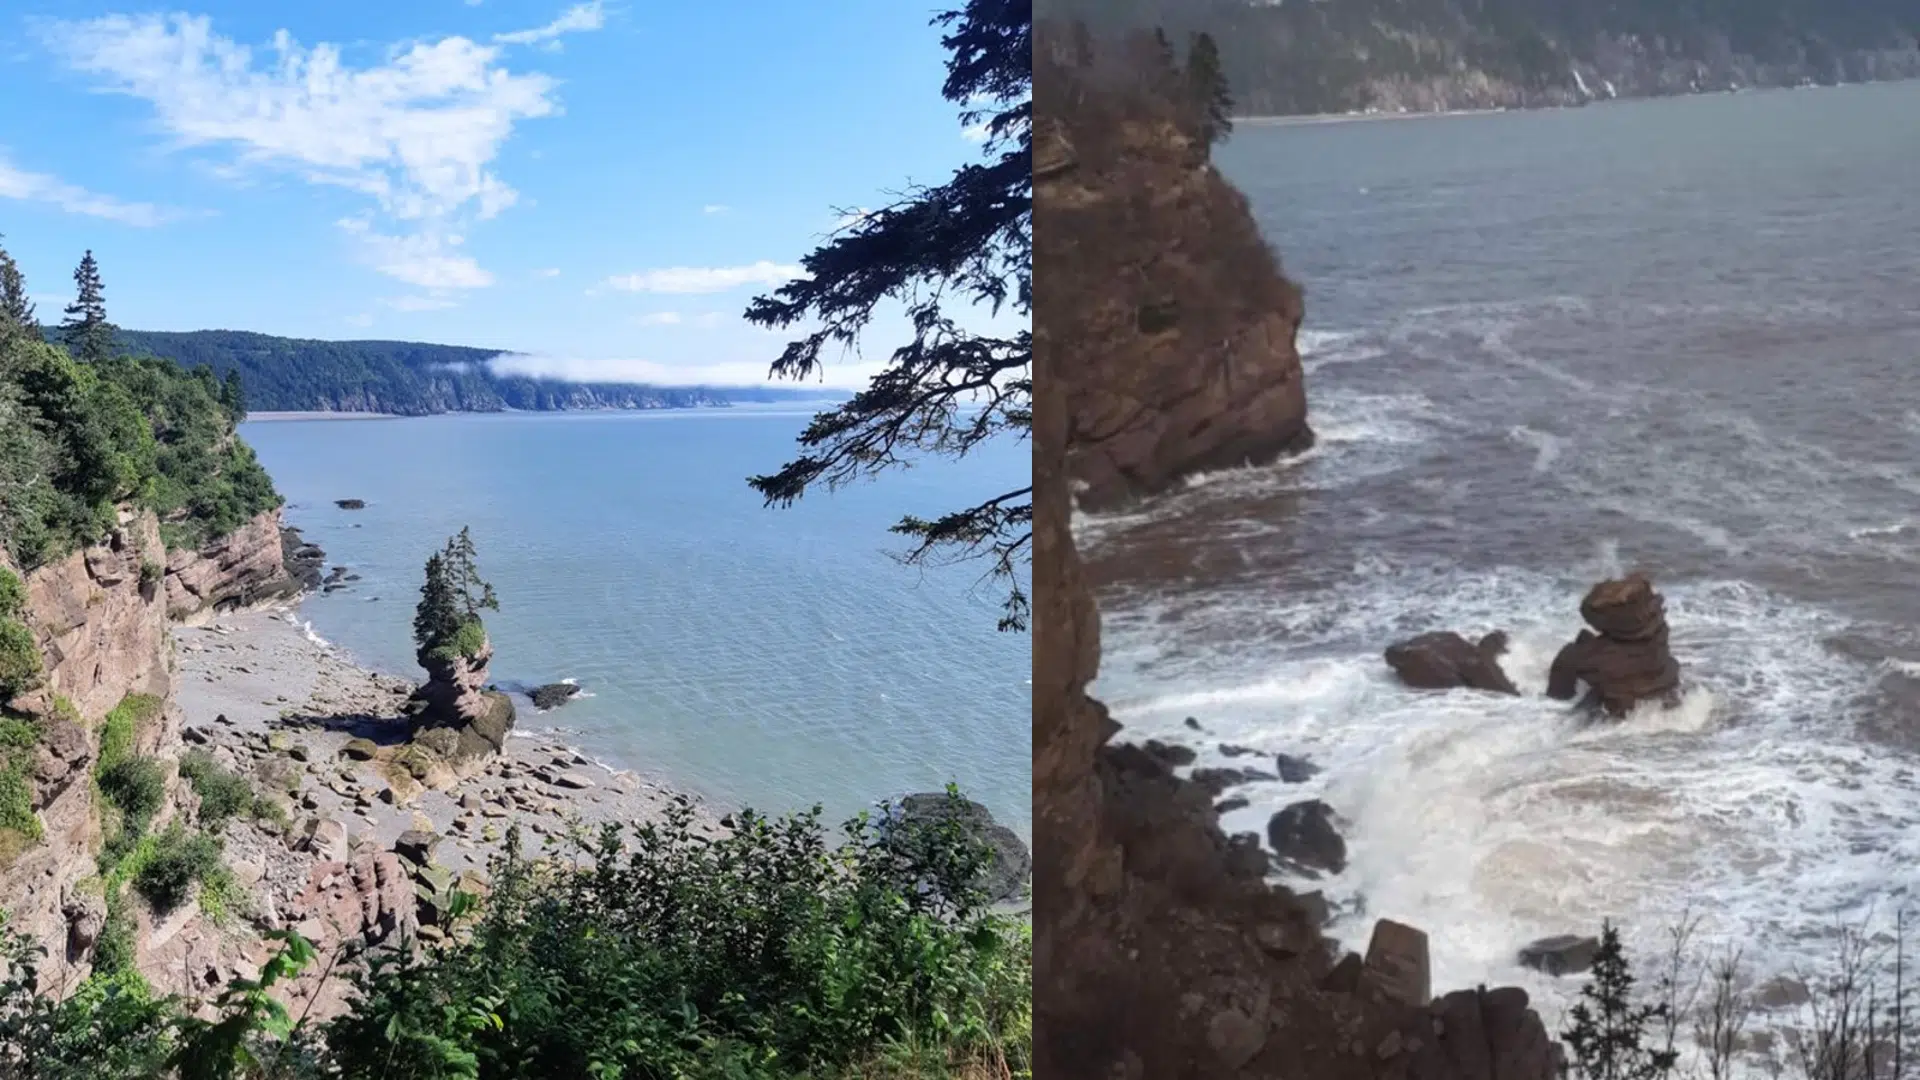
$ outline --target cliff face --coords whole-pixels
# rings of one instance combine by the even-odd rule
[[[173,758],[180,752],[180,716],[170,703],[175,676],[169,616],[192,616],[221,605],[278,594],[273,577],[281,563],[277,510],[197,553],[166,553],[153,514],[122,512],[119,525],[105,541],[24,575],[27,623],[38,641],[45,671],[41,686],[5,704],[13,711],[32,716],[40,734],[31,776],[32,802],[44,834],[0,869],[0,910],[7,911],[10,924],[51,947],[42,970],[43,984],[56,986],[83,967],[104,919],[105,905],[95,882],[103,832],[90,775],[99,754],[102,718],[131,696],[148,696],[163,704],[142,714],[132,750],[138,754]],[[190,904],[160,926],[143,923],[139,937],[141,967],[196,963],[195,972],[215,967],[223,945],[214,935],[181,933],[198,913]],[[165,828],[184,787],[176,776],[151,827]]]
[[[1510,0],[1496,5],[1455,0],[1350,0],[1340,3],[1260,3],[1242,0],[1042,0],[1057,17],[1082,16],[1102,31],[1163,26],[1176,43],[1202,29],[1215,37],[1238,110],[1243,116],[1574,105],[1617,97],[1661,96],[1742,88],[1920,78],[1920,26],[1906,0],[1833,0],[1815,5],[1788,0],[1749,0],[1740,4],[1678,5],[1662,0],[1623,0],[1603,5],[1555,0]]]
[[[252,606],[299,592],[300,583],[291,578],[284,560],[282,513],[276,509],[255,518],[231,534],[215,539],[197,551],[173,551],[166,558],[166,600],[168,616],[177,621],[199,621],[227,608]]]
[[[1083,509],[1106,509],[1164,488],[1193,472],[1267,461],[1312,444],[1296,336],[1303,312],[1301,292],[1282,275],[1243,198],[1209,165],[1207,148],[1178,109],[1116,71],[1072,75],[1061,57],[1036,48],[1037,142],[1034,204],[1050,231],[1038,277],[1049,304],[1072,306],[1078,322],[1075,338],[1058,343],[1072,435],[1069,466]],[[1106,85],[1106,92],[1086,93],[1088,82]]]
[[[1035,759],[1035,904],[1046,933],[1036,935],[1036,1076],[1138,1080],[1240,1078],[1467,1080],[1551,1080],[1555,1050],[1523,991],[1508,989],[1429,995],[1426,935],[1383,920],[1366,957],[1339,958],[1319,927],[1323,907],[1263,880],[1269,863],[1256,838],[1224,836],[1208,795],[1139,749],[1108,744],[1119,728],[1085,691],[1099,667],[1099,620],[1072,541],[1070,488],[1088,451],[1082,396],[1096,385],[1087,367],[1115,370],[1118,363],[1086,344],[1111,331],[1112,310],[1101,293],[1122,275],[1089,255],[1061,206],[1085,185],[1039,187],[1039,279],[1049,291],[1036,317],[1034,719]],[[1063,88],[1059,69],[1036,65],[1036,103],[1041,116]],[[1130,199],[1146,214],[1157,198],[1151,189],[1107,196]],[[1060,158],[1042,155],[1042,168],[1058,168]]]

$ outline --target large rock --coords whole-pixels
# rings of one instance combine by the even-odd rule
[[[1346,845],[1336,826],[1336,815],[1327,804],[1319,800],[1307,800],[1289,805],[1271,816],[1268,826],[1268,841],[1276,857],[1286,863],[1312,871],[1342,872],[1346,865]]]
[[[950,798],[946,793],[920,793],[902,797],[897,806],[898,820],[911,828],[939,827],[949,821],[957,821],[961,827],[984,843],[990,852],[988,865],[984,868],[980,885],[991,902],[997,903],[1017,899],[1023,892],[1031,876],[1032,860],[1029,848],[1013,830],[995,821],[985,806],[969,800]]]
[[[1518,956],[1519,963],[1523,966],[1554,976],[1580,973],[1589,970],[1597,957],[1600,945],[1599,939],[1591,936],[1559,935],[1535,941],[1521,949]]]
[[[1081,508],[1101,511],[1162,490],[1195,472],[1268,462],[1312,446],[1297,335],[1304,311],[1301,289],[1285,277],[1242,195],[1208,162],[1207,146],[1173,116],[1125,122],[1048,125],[1043,141],[1062,165],[1036,184],[1035,206],[1046,206],[1055,244],[1041,257],[1047,304],[1075,311],[1076,332],[1058,343],[1064,358],[1054,377],[1062,380],[1072,424],[1070,467]]]
[[[177,621],[190,621],[223,611],[254,606],[294,595],[300,584],[287,574],[279,509],[259,515],[232,533],[212,540],[197,551],[175,550],[165,558],[168,615]]]
[[[516,718],[516,710],[508,695],[488,689],[488,670],[492,653],[490,642],[484,641],[472,657],[443,658],[422,653],[418,659],[428,672],[429,680],[415,691],[405,709],[412,718],[412,741],[408,751],[432,754],[447,766],[446,781],[429,781],[418,766],[407,764],[416,777],[435,786],[474,775],[484,768],[487,759],[503,750]]]
[[[1518,690],[1501,668],[1497,658],[1506,650],[1507,639],[1503,633],[1489,634],[1476,644],[1451,631],[1425,633],[1388,647],[1384,658],[1406,685],[1418,689],[1440,690],[1466,688],[1506,694],[1518,694]]]
[[[560,682],[543,685],[532,690],[529,695],[536,708],[543,711],[558,707],[568,702],[580,692],[579,685],[571,683]]]
[[[1664,616],[1664,602],[1646,577],[1636,573],[1623,579],[1606,581],[1593,587],[1581,604],[1581,614],[1595,631],[1583,630],[1557,654],[1550,668],[1547,694],[1558,700],[1573,700],[1581,683],[1590,689],[1583,703],[1620,717],[1641,701],[1652,700],[1671,702],[1677,699],[1681,668],[1668,647],[1668,626]]]

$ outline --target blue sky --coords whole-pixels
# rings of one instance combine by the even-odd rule
[[[92,248],[103,270],[110,318],[132,329],[230,328],[305,337],[402,339],[500,348],[529,370],[582,378],[759,382],[784,340],[739,320],[751,296],[782,283],[846,210],[881,205],[910,182],[939,182],[981,148],[939,92],[945,56],[930,18],[948,4],[909,0],[552,3],[539,0],[334,0],[296,4],[209,0],[176,10],[49,0],[4,5],[0,25],[0,240],[22,266],[44,322],[57,320],[82,250]],[[902,331],[890,317],[856,356],[831,367],[828,385],[859,385]]]

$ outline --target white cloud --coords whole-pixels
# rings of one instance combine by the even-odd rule
[[[406,295],[380,300],[382,304],[397,311],[410,312],[441,310],[455,307],[457,302],[445,296],[427,295]]]
[[[373,321],[373,316],[369,313],[359,313],[345,317],[345,321],[351,325],[358,327],[366,327],[371,325]]]
[[[357,231],[372,245],[369,260],[413,285],[422,276],[470,287],[486,274],[470,258],[442,256],[447,265],[421,275],[417,259],[392,259],[391,243],[429,251],[449,246],[462,221],[491,218],[514,204],[519,194],[490,168],[519,121],[558,113],[554,80],[540,73],[513,74],[498,63],[500,49],[457,36],[396,47],[381,63],[350,68],[336,45],[302,46],[284,29],[260,52],[215,33],[207,16],[173,15],[108,16],[86,21],[50,21],[39,24],[44,41],[74,69],[98,77],[105,88],[150,102],[160,126],[184,148],[229,150],[237,167],[279,169],[312,183],[341,187],[367,197],[385,216],[408,224],[413,236],[397,237],[371,227]]]
[[[386,235],[375,230],[367,218],[344,218],[335,224],[359,239],[364,258],[377,270],[406,283],[427,289],[482,288],[493,284],[493,276],[469,256],[451,251],[464,241],[461,235],[426,232],[405,236]]]
[[[611,277],[604,282],[607,286],[620,291],[669,294],[700,294],[726,292],[743,286],[781,284],[804,273],[801,267],[762,260],[749,265],[732,267],[677,267],[645,271]]]
[[[646,314],[638,317],[637,321],[642,325],[658,326],[677,325],[684,320],[679,312],[666,311]]]
[[[156,226],[179,217],[178,213],[147,203],[129,203],[67,183],[52,175],[21,170],[0,158],[0,198],[48,203],[64,211],[141,227]]]
[[[725,213],[729,211],[730,207],[724,204],[708,204],[703,206],[702,210],[704,214],[711,215],[716,215]]]
[[[522,375],[578,382],[632,382],[666,386],[756,386],[767,385],[838,390],[863,388],[880,369],[878,364],[830,365],[825,371],[825,382],[769,381],[769,366],[764,360],[710,364],[670,364],[635,358],[587,358],[547,355],[503,354],[490,361],[495,375]]]
[[[714,328],[719,326],[724,318],[720,312],[706,312],[694,317],[692,324],[701,328]]]
[[[543,278],[553,278],[559,276],[561,272],[559,268],[542,268],[535,271],[536,276]]]
[[[990,135],[990,127],[988,122],[983,120],[977,123],[966,125],[962,130],[962,137],[969,142],[980,143],[986,142]]]
[[[530,45],[553,41],[566,33],[598,30],[604,26],[604,14],[601,0],[592,0],[569,8],[553,21],[538,28],[493,35],[493,41],[500,44],[517,45]]]

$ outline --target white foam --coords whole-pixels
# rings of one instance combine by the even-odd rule
[[[1709,915],[1702,932],[1740,939],[1762,978],[1826,962],[1830,913],[1858,911],[1887,890],[1918,883],[1920,794],[1898,763],[1851,738],[1858,701],[1877,675],[1870,666],[1829,652],[1819,643],[1842,623],[1738,581],[1667,586],[1673,648],[1688,673],[1688,690],[1675,708],[1641,707],[1621,723],[1586,724],[1566,705],[1540,697],[1553,653],[1578,629],[1577,602],[1593,576],[1376,566],[1322,596],[1223,592],[1186,598],[1177,621],[1150,602],[1109,610],[1099,693],[1132,735],[1197,744],[1182,722],[1192,715],[1208,728],[1197,765],[1230,765],[1217,743],[1305,755],[1326,769],[1306,785],[1256,784],[1235,791],[1251,804],[1226,816],[1223,827],[1262,833],[1270,813],[1296,799],[1323,797],[1349,820],[1350,868],[1318,884],[1338,907],[1364,903],[1365,914],[1332,927],[1347,946],[1362,949],[1375,917],[1399,918],[1433,933],[1435,986],[1522,984],[1535,994],[1553,1025],[1577,986],[1518,968],[1517,947],[1547,934],[1596,931],[1603,918],[1622,923],[1631,947],[1656,952],[1663,932],[1690,906]],[[1394,682],[1378,650],[1406,634],[1445,627],[1473,636],[1500,626],[1511,632],[1504,664],[1523,696],[1411,692]],[[1618,547],[1602,545],[1596,561],[1618,567]]]

